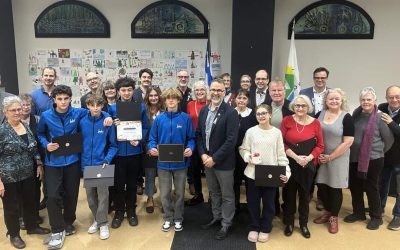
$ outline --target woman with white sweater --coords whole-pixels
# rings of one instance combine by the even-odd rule
[[[276,191],[276,187],[261,187],[255,185],[255,165],[271,165],[286,166],[286,175],[281,175],[280,178],[286,184],[291,174],[288,160],[285,153],[283,140],[281,131],[270,124],[271,114],[271,107],[265,104],[261,104],[256,109],[256,117],[259,124],[247,130],[242,144],[239,149],[240,153],[247,165],[244,173],[248,180],[247,197],[248,208],[251,218],[250,231],[248,235],[248,240],[252,242],[264,242],[268,241],[270,233],[272,229],[272,220],[275,214],[275,207],[274,203]],[[261,213],[260,202],[262,199],[262,215]]]

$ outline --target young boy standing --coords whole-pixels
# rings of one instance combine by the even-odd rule
[[[105,103],[104,99],[100,96],[94,95],[89,95],[86,100],[85,103],[90,112],[80,120],[79,127],[82,133],[83,143],[83,150],[81,156],[81,165],[82,169],[89,166],[96,166],[110,163],[116,154],[118,149],[116,141],[115,130],[115,126],[106,127],[103,125],[104,121],[110,115],[102,110]],[[89,235],[97,232],[98,228],[100,229],[100,239],[104,240],[109,238],[109,230],[107,222],[108,208],[108,198],[109,194],[108,190],[108,186],[99,186],[95,187],[87,187],[86,190],[88,204],[94,217],[94,221],[88,230]]]
[[[168,111],[157,116],[152,125],[148,146],[150,155],[157,157],[159,153],[157,149],[157,144],[183,144],[185,148],[184,153],[185,161],[181,163],[176,163],[158,162],[157,164],[160,190],[162,206],[164,210],[164,222],[161,231],[168,232],[173,222],[175,231],[182,231],[183,229],[184,195],[188,164],[186,162],[192,154],[195,146],[195,141],[194,132],[190,116],[183,112],[178,111],[178,105],[182,98],[181,92],[174,88],[169,88],[163,92],[162,97],[164,101]],[[174,185],[176,197],[174,202],[172,196],[172,181]]]
[[[115,175],[114,179],[115,195],[114,200],[115,212],[111,227],[114,228],[119,228],[124,218],[125,211],[126,211],[128,220],[130,226],[138,226],[138,219],[136,213],[136,196],[138,175],[141,162],[141,156],[143,152],[141,144],[141,141],[133,140],[131,141],[118,141],[118,152],[115,161]],[[121,78],[116,81],[115,85],[120,97],[119,102],[135,102],[133,99],[133,92],[135,88],[135,81],[131,78]],[[141,108],[142,136],[146,135],[148,126],[148,120],[144,104],[142,102]],[[115,103],[109,109],[110,114],[114,120],[115,125],[119,126],[119,121]]]
[[[79,190],[80,177],[79,154],[72,154],[59,156],[53,153],[59,148],[59,144],[52,142],[54,137],[76,134],[78,129],[79,120],[89,113],[87,109],[74,108],[70,106],[72,94],[71,88],[65,85],[57,85],[52,92],[52,97],[54,100],[54,107],[42,113],[38,126],[37,133],[42,147],[46,149],[45,166],[45,181],[47,186],[48,198],[47,205],[50,225],[52,232],[48,244],[48,249],[58,249],[62,248],[66,236],[76,233],[76,228],[72,225],[76,218],[76,208]],[[104,121],[108,125],[112,125],[112,120],[109,118]]]

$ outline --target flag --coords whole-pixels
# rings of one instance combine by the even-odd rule
[[[210,40],[209,35],[207,41],[207,46],[205,58],[205,80],[208,85],[209,86],[210,86],[212,79],[211,63],[210,60],[211,53]]]
[[[299,93],[300,89],[300,83],[299,70],[297,62],[297,57],[295,45],[294,32],[294,21],[292,30],[290,47],[287,66],[286,65],[285,81],[286,97],[288,100],[292,100]]]

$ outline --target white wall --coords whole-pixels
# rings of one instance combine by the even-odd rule
[[[400,1],[394,0],[382,0],[378,1],[364,0],[353,0],[352,2],[358,5],[368,13],[375,22],[375,34],[373,40],[295,40],[301,81],[303,87],[313,86],[312,73],[316,67],[325,66],[331,71],[328,84],[332,87],[340,87],[348,93],[350,108],[354,108],[358,103],[358,93],[364,86],[373,86],[377,92],[379,102],[384,102],[385,90],[389,85],[400,83],[397,70],[400,65],[399,61],[400,49],[399,45],[400,35],[398,26],[400,22]],[[287,39],[287,28],[290,21],[300,10],[315,0],[276,0],[275,15],[273,61],[272,77],[283,77],[288,58],[290,40]]]
[[[50,48],[98,48],[144,49],[161,49],[165,48],[176,49],[192,49],[205,51],[206,47],[206,39],[131,39],[131,23],[135,16],[145,7],[156,1],[142,0],[84,0],[98,9],[108,20],[110,24],[111,38],[98,38],[94,39],[86,38],[35,38],[34,33],[34,22],[41,12],[48,6],[59,1],[51,0],[42,0],[38,1],[28,0],[12,0],[13,12],[19,86],[20,93],[31,92],[32,87],[28,73],[28,56],[30,52],[37,49]],[[222,60],[221,67],[221,71],[230,71],[231,54],[232,10],[232,0],[203,0],[199,1],[193,0],[187,0],[186,2],[192,5],[196,8],[203,14],[210,24],[211,32],[211,43],[212,51],[220,52]]]

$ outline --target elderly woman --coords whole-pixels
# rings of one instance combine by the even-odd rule
[[[316,179],[319,191],[320,197],[326,210],[322,215],[313,221],[317,224],[322,224],[329,221],[329,233],[338,233],[338,216],[343,200],[342,189],[348,187],[349,169],[349,159],[350,153],[349,149],[354,140],[354,125],[350,114],[348,113],[347,102],[345,94],[341,89],[336,88],[327,90],[324,97],[323,110],[316,115],[321,124],[325,148],[323,153],[319,158],[320,165]]]
[[[23,215],[28,234],[48,234],[50,230],[38,226],[33,209],[35,203],[34,196],[34,177],[37,176],[41,178],[43,172],[42,167],[43,165],[37,150],[37,144],[34,136],[28,126],[21,121],[22,103],[20,98],[14,96],[10,97],[6,97],[3,102],[3,111],[6,121],[0,127],[0,195],[2,199],[4,212],[4,219],[10,238],[11,244],[16,248],[20,249],[26,247],[25,242],[21,239],[20,234],[19,218],[20,212],[19,204],[22,203],[24,212]],[[35,161],[38,167],[35,175],[32,171]]]
[[[384,153],[390,149],[393,143],[393,135],[385,122],[381,118],[382,112],[378,111],[376,104],[376,95],[375,90],[371,87],[366,87],[360,93],[359,97],[360,101],[360,105],[353,113],[354,126],[355,126],[354,142],[350,149],[350,168],[349,185],[352,197],[353,213],[344,218],[344,222],[352,223],[358,221],[366,220],[363,193],[365,191],[367,195],[369,208],[369,214],[371,218],[367,225],[367,229],[372,230],[376,230],[383,223],[379,191],[379,179],[384,163]]]
[[[245,178],[244,171],[246,167],[246,164],[241,156],[239,152],[239,147],[242,143],[247,130],[252,127],[257,125],[257,121],[255,113],[252,109],[248,107],[250,99],[250,92],[243,89],[238,89],[237,95],[235,99],[236,105],[236,109],[239,115],[239,131],[238,138],[236,144],[236,164],[234,172],[234,183],[235,201],[236,213],[240,212],[240,187],[244,179],[246,182],[246,188],[247,186],[247,179]]]
[[[250,76],[246,74],[244,75],[242,75],[240,79],[240,85],[241,89],[245,90],[250,91],[252,82],[250,81],[252,80]]]
[[[296,210],[296,204],[297,192],[299,195],[299,222],[302,235],[306,238],[310,238],[311,234],[307,226],[309,211],[309,194],[315,172],[315,168],[316,160],[324,149],[321,126],[319,121],[307,114],[313,112],[313,107],[309,98],[304,95],[299,95],[294,98],[289,107],[295,114],[283,118],[281,125],[282,134],[285,141],[285,147],[286,153],[289,159],[292,176],[289,180],[285,188],[285,195],[284,222],[286,225],[284,232],[285,236],[291,236],[293,232],[294,222],[294,217]]]
[[[146,154],[142,157],[145,174],[145,194],[147,195],[146,210],[147,213],[154,213],[154,203],[153,196],[156,191],[155,180],[157,173],[157,158]],[[146,113],[149,121],[150,128],[155,119],[159,114],[165,110],[163,101],[161,97],[161,91],[159,87],[149,87],[144,97],[144,104],[146,109]],[[149,133],[148,129],[148,133],[145,138],[146,142],[148,142]],[[145,152],[149,151],[146,148]]]
[[[194,130],[196,130],[199,116],[201,108],[210,103],[209,98],[209,92],[208,85],[202,81],[198,81],[193,85],[192,99],[194,99],[187,104],[187,112],[191,118]],[[190,200],[186,201],[186,205],[191,206],[196,205],[204,201],[202,190],[201,173],[203,166],[202,162],[197,153],[194,153],[192,156],[190,166],[188,170],[188,180],[190,189],[194,189],[194,196]]]

